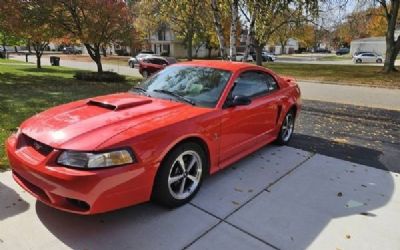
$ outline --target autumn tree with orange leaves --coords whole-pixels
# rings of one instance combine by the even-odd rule
[[[101,49],[108,46],[112,42],[120,40],[125,35],[128,24],[130,27],[133,20],[130,14],[128,4],[123,0],[58,0],[56,8],[52,15],[60,27],[66,31],[71,38],[78,40],[85,46],[92,60],[96,63],[98,72],[103,72],[101,60]]]
[[[50,0],[32,0],[28,1],[20,0],[2,0],[2,4],[0,6],[0,11],[3,16],[3,26],[14,36],[30,41],[31,46],[34,48],[37,60],[37,68],[41,68],[41,58],[45,49],[46,49],[49,43],[52,39],[62,35],[62,30],[58,29],[51,17],[51,15],[54,10],[54,1]]]

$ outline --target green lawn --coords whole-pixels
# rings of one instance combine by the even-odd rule
[[[0,170],[4,170],[8,168],[8,164],[4,148],[4,142],[9,135],[16,129],[22,121],[38,112],[42,111],[50,107],[75,100],[89,97],[128,90],[138,80],[130,77],[126,83],[85,82],[72,79],[76,70],[63,67],[45,67],[39,70],[32,64],[24,64],[19,61],[17,66],[14,61],[1,59],[0,62],[0,161]]]
[[[268,63],[263,65],[282,75],[292,76],[299,80],[310,80],[332,82],[339,84],[363,85],[368,86],[392,88],[400,88],[400,71],[392,74],[386,74],[382,73],[382,67],[359,65],[329,65],[307,64],[295,64],[273,63]]]
[[[346,55],[339,55],[341,56],[335,55],[331,55],[318,58],[318,61],[336,61],[351,60],[352,58],[352,56],[348,54]]]

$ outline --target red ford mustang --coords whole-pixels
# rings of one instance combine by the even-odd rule
[[[224,168],[266,144],[274,141],[285,145],[292,136],[295,118],[300,110],[300,91],[293,79],[279,76],[267,69],[249,64],[217,61],[193,61],[170,66],[156,74],[128,92],[86,99],[55,107],[34,116],[23,123],[17,133],[12,135],[5,143],[14,178],[23,188],[45,204],[65,211],[82,214],[100,213],[152,200],[169,207],[175,207],[186,203],[197,193],[205,176]]]

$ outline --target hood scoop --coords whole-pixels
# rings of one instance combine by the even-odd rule
[[[87,105],[100,107],[111,110],[116,111],[134,107],[139,106],[150,103],[153,101],[149,99],[146,100],[133,98],[122,98],[122,99],[102,100],[92,99],[87,102]]]

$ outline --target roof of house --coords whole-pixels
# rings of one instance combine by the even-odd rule
[[[385,42],[385,37],[383,36],[379,37],[372,37],[357,39],[356,39],[351,42]]]

